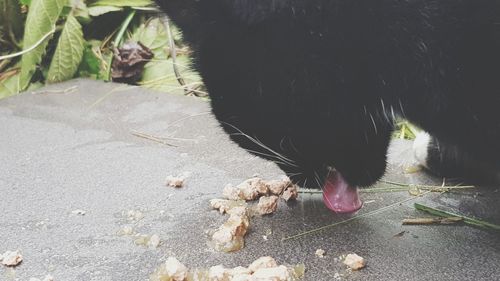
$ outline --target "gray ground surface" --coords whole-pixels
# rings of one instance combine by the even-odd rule
[[[174,256],[190,267],[207,267],[221,263],[227,266],[247,265],[259,256],[271,255],[281,263],[293,264],[304,263],[307,269],[305,280],[333,280],[337,272],[343,280],[500,280],[500,234],[465,226],[401,226],[401,219],[426,216],[413,209],[413,202],[407,202],[381,213],[344,224],[296,240],[281,242],[284,237],[340,221],[346,218],[329,212],[318,195],[301,195],[299,202],[283,204],[273,216],[254,218],[243,250],[231,254],[214,252],[207,244],[207,232],[221,224],[226,218],[209,209],[208,200],[220,196],[222,188],[228,183],[237,183],[257,173],[266,178],[272,178],[282,174],[273,164],[254,157],[230,142],[209,113],[208,102],[199,99],[151,92],[143,89],[107,83],[78,80],[0,101],[0,251],[20,249],[24,257],[23,264],[13,269],[0,266],[0,280],[26,280],[51,273],[57,280],[148,280],[150,274],[169,256]],[[415,201],[500,223],[500,193],[496,187],[457,194],[429,194]],[[388,179],[409,183],[440,183],[420,173],[403,174],[403,166],[411,162],[407,142],[394,142]],[[362,194],[366,205],[359,214],[370,212],[410,197],[407,192]],[[163,243],[156,249],[135,245],[131,237],[116,235],[125,226],[131,226],[138,232],[145,234],[159,234]],[[339,255],[355,252],[367,259],[369,266],[358,272],[349,273],[338,260]],[[175,190],[164,185],[165,176],[190,172],[185,188]],[[134,131],[164,138],[172,146],[132,135]],[[145,218],[136,222],[126,219],[128,210],[140,210]],[[319,247],[327,252],[322,260],[314,254]],[[73,214],[76,209],[86,210],[85,216]],[[393,236],[406,230],[402,237]],[[262,236],[268,234],[267,242]]]

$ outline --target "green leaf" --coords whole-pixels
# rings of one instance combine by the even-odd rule
[[[123,11],[123,8],[114,6],[94,6],[88,8],[88,13],[89,11],[90,16],[95,17],[111,12]]]
[[[162,58],[166,59],[168,57],[168,53],[164,49],[168,47],[168,38],[165,26],[159,18],[155,18],[142,24],[136,29],[134,31],[129,39],[133,41],[140,42],[151,50],[154,54],[156,59]]]
[[[140,42],[147,47],[154,53],[154,59],[146,64],[141,80],[139,84],[152,89],[165,92],[183,94],[184,90],[177,80],[173,67],[173,62],[169,55],[168,46],[168,37],[164,22],[158,17],[140,25],[131,35],[130,40]],[[177,54],[177,64],[180,74],[187,84],[193,85],[197,85],[201,84],[201,77],[190,69],[190,58],[186,55]]]
[[[11,39],[15,39],[22,36],[23,28],[23,18],[20,11],[20,6],[17,0],[0,0],[0,29],[3,27],[5,33],[11,32],[16,38],[9,38]]]
[[[105,6],[126,7],[140,7],[154,5],[153,1],[147,0],[124,0],[120,1],[112,0],[98,0],[91,4],[91,6]]]
[[[72,78],[76,72],[82,59],[84,48],[84,41],[82,27],[73,15],[71,13],[67,18],[67,19],[58,42],[47,76],[47,82],[52,83],[64,81]]]
[[[27,6],[31,5],[32,0],[20,0],[20,3],[23,5],[27,5]]]
[[[92,40],[90,42],[86,42],[86,44],[83,55],[82,61],[79,67],[78,76],[83,77],[89,77],[94,79],[98,79],[100,78],[102,62],[96,54],[95,50],[99,50],[101,42],[102,41]]]
[[[0,79],[0,99],[3,98],[11,96],[19,93],[20,91],[19,81],[20,73],[18,73],[14,75],[4,79]]]
[[[24,40],[24,49],[27,49],[33,46],[37,43],[45,36],[55,29],[56,22],[61,12],[63,7],[67,4],[67,0],[32,0],[25,25]],[[48,40],[45,40],[35,48],[22,56],[20,80],[20,88],[25,89],[27,88],[35,71],[37,66],[40,62],[48,44]]]
[[[89,11],[84,1],[82,0],[71,0],[71,6],[73,15],[77,18],[79,22],[83,24],[87,24],[91,22],[91,17],[90,19]]]

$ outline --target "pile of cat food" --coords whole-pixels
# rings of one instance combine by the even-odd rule
[[[286,201],[295,200],[298,196],[298,187],[292,183],[288,177],[283,177],[278,180],[272,180],[266,181],[258,177],[254,177],[243,182],[236,186],[228,185],[224,188],[223,193],[224,199],[212,199],[210,202],[211,208],[219,210],[220,214],[228,213],[230,218],[212,234],[213,247],[219,251],[228,252],[237,251],[244,247],[244,237],[250,224],[250,218],[252,214],[266,215],[271,214],[277,210],[280,196]],[[258,199],[258,203],[250,208],[246,201],[254,201]]]
[[[150,277],[150,281],[161,281],[165,280],[174,281],[292,281],[300,279],[304,276],[305,269],[304,265],[298,265],[293,267],[289,267],[282,265],[278,265],[276,261],[271,257],[262,257],[254,261],[247,267],[240,266],[233,268],[226,268],[222,265],[213,266],[208,269],[189,269],[174,257],[169,257]]]

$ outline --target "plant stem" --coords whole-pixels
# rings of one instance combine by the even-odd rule
[[[437,224],[441,224],[445,225],[454,224],[459,222],[463,222],[463,218],[459,217],[446,217],[442,218],[415,218],[405,219],[402,221],[402,225],[424,225]]]
[[[427,185],[411,184],[407,184],[396,182],[384,180],[380,180],[379,182],[408,188],[414,187],[426,190],[440,191],[444,191],[450,189],[469,189],[476,188],[475,186],[471,185],[463,185],[465,186],[458,185],[454,186],[450,186],[440,185],[442,186],[434,185]]]
[[[418,210],[423,211],[436,216],[443,217],[457,217],[462,218],[464,223],[471,225],[476,226],[483,228],[496,230],[500,230],[500,225],[498,225],[486,222],[476,219],[457,214],[437,209],[417,203],[414,203],[414,207]]]
[[[117,34],[116,35],[114,42],[115,47],[116,46],[120,46],[121,44],[125,33],[134,17],[136,13],[136,9],[135,11],[134,9],[130,11]]]
[[[113,42],[113,47],[116,48],[120,46],[123,40],[124,35],[134,17],[136,13],[136,10],[132,9],[128,14],[126,18],[122,24]],[[111,81],[112,63],[115,55],[111,55],[109,59],[108,64],[109,70],[108,68],[107,77],[106,76],[105,79],[107,81]]]
[[[15,53],[2,56],[0,56],[0,61],[7,59],[12,58],[19,56],[23,56],[22,55],[31,51],[37,47],[41,44],[51,35],[57,30],[55,29],[53,29],[43,36],[42,37],[42,38],[33,45],[26,49],[22,51]]]
[[[473,186],[443,186],[421,185],[412,185],[400,183],[385,181],[381,181],[381,182],[393,185],[396,187],[375,187],[371,188],[359,189],[359,193],[371,193],[394,192],[398,192],[409,191],[413,188],[416,188],[422,190],[436,192],[442,192],[452,190],[463,189],[467,189],[476,188]],[[299,193],[310,194],[321,194],[324,193],[320,190],[299,190]]]

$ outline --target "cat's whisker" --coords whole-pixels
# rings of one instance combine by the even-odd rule
[[[400,106],[401,112],[402,115],[404,119],[407,119],[406,116],[405,112],[403,108],[403,106],[400,98],[398,101]]]
[[[374,119],[372,114],[370,112],[369,115],[371,119],[375,132],[375,134],[378,134],[378,131],[377,126]]]
[[[252,141],[254,143],[261,147],[270,152],[282,161],[293,167],[299,167],[294,163],[296,162],[292,160],[277,152],[265,145],[260,141],[256,138],[249,136],[233,125],[229,123],[222,121],[220,122],[226,124],[231,127],[239,133],[234,133],[230,135],[240,135],[245,137]]]
[[[319,187],[323,190],[323,184],[322,186],[320,179],[318,178],[320,178],[317,172],[316,171],[314,172],[315,176],[314,178]]]
[[[282,159],[280,159],[274,155],[268,154],[261,152],[249,149],[244,149],[247,151],[250,153],[251,153],[267,157],[273,162],[279,164],[281,164],[285,166],[294,167],[287,163],[280,160]]]

